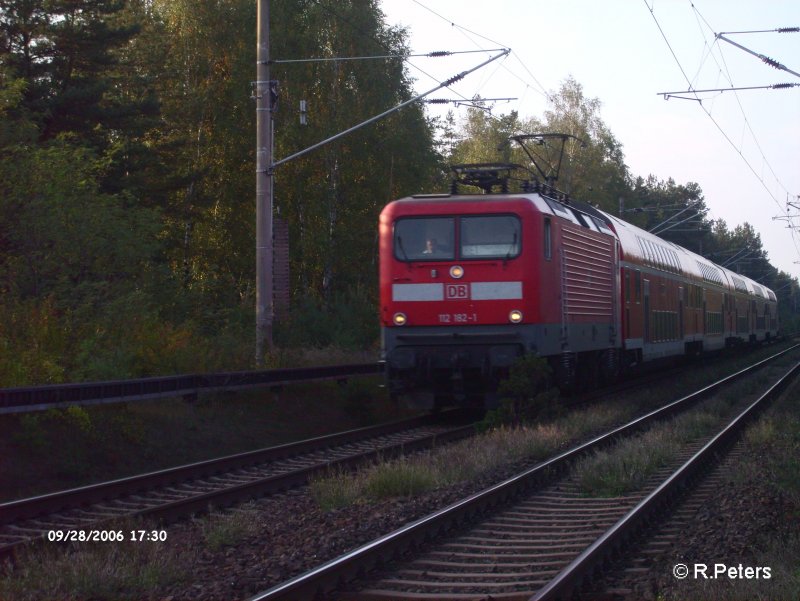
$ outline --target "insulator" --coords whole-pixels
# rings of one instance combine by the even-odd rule
[[[434,51],[427,54],[428,57],[442,57],[449,56],[453,53],[449,51]]]
[[[800,32],[800,27],[788,27],[786,28],[778,28],[776,31],[779,33],[795,33]]]
[[[465,77],[465,72],[463,72],[451,78],[443,83],[443,86],[447,87],[459,81]]]
[[[774,68],[783,70],[785,68],[782,64],[775,60],[765,56],[763,58],[762,56],[762,61],[766,64]]]

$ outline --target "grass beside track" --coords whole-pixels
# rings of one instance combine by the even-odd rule
[[[639,393],[624,393],[613,401],[583,409],[575,410],[564,416],[546,422],[518,427],[502,427],[454,445],[411,457],[378,463],[353,474],[336,472],[315,480],[311,483],[311,494],[323,510],[331,510],[357,503],[367,503],[391,497],[407,497],[478,478],[499,467],[538,461],[552,455],[555,451],[615,424],[627,421],[636,414],[672,400],[779,351],[781,347],[773,345],[749,354],[713,364],[708,368],[701,363],[686,372],[681,381],[649,390],[645,398]],[[627,443],[632,448],[620,449],[618,457],[636,447],[637,460],[605,458],[597,460],[599,465],[604,462],[606,475],[591,486],[599,492],[591,494],[612,495],[621,494],[638,486],[647,476],[667,462],[677,451],[675,432],[661,436],[661,441],[636,439]],[[708,423],[717,419],[710,416],[689,417],[687,423],[675,425],[683,432],[680,436],[690,435],[695,438],[705,432]],[[744,384],[722,395],[720,403],[729,406],[747,390],[755,390],[767,380],[757,375]],[[712,414],[723,411],[722,406],[711,409]]]
[[[611,448],[598,451],[581,461],[576,468],[577,478],[584,493],[589,496],[610,497],[622,495],[641,488],[656,471],[674,462],[685,444],[708,437],[719,427],[724,419],[733,417],[732,409],[737,405],[743,410],[743,401],[752,402],[769,387],[772,378],[766,373],[760,372],[728,387],[725,391],[702,403],[698,409],[678,416],[654,427],[641,435],[620,442]],[[795,362],[789,356],[779,360],[771,367],[783,371]]]
[[[766,389],[769,379],[766,374],[758,373],[732,386],[722,393],[703,403],[696,409],[656,425],[640,435],[622,440],[613,447],[597,451],[580,462],[576,468],[576,477],[582,490],[587,496],[602,497],[619,496],[640,489],[656,471],[674,462],[686,444],[709,436],[725,417],[731,414],[731,409],[743,399],[754,398]],[[784,359],[779,363],[787,364],[788,360]]]
[[[6,565],[0,578],[0,598],[8,601],[75,600],[102,599],[150,599],[150,592],[167,583],[187,580],[191,575],[187,574],[177,558],[177,552],[160,542],[116,542],[84,545],[70,553],[64,553],[60,547],[47,546],[23,554],[15,566]]]
[[[15,565],[0,566],[0,598],[4,601],[83,600],[140,600],[153,599],[152,592],[163,586],[191,582],[193,573],[185,566],[193,564],[184,555],[197,553],[200,549],[180,549],[168,539],[164,541],[139,541],[82,543],[74,545],[51,543],[22,551]],[[257,534],[259,528],[258,511],[251,502],[238,507],[195,518],[191,520],[202,533],[202,538],[207,548],[214,552],[224,552],[248,537]],[[154,527],[139,520],[124,519],[112,528],[126,533],[133,531],[151,532]]]
[[[435,489],[477,479],[499,468],[523,462],[539,461],[552,455],[571,441],[629,418],[634,408],[619,403],[580,409],[570,416],[546,423],[516,427],[501,427],[475,437],[437,450],[395,460],[382,462],[354,473],[332,473],[311,482],[311,494],[323,510],[330,510],[361,502],[377,501],[385,498],[416,496]]]

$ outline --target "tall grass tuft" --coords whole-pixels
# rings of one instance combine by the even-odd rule
[[[201,528],[205,542],[212,551],[217,551],[227,546],[232,546],[257,533],[261,527],[256,519],[260,513],[252,502],[241,507],[236,508],[224,513],[217,513],[211,514],[202,520]]]
[[[580,461],[576,469],[576,477],[584,493],[590,496],[609,497],[618,496],[641,488],[649,477],[676,458],[685,443],[707,435],[719,420],[718,412],[710,410],[702,410],[683,415],[659,425],[641,435],[620,442],[610,449],[598,451],[591,456]]]
[[[31,552],[23,557],[15,564],[5,564],[0,579],[0,600],[31,601],[44,599],[75,600],[93,599],[114,600],[150,599],[153,591],[163,586],[182,582],[189,577],[181,568],[174,550],[164,543],[86,543],[73,552],[63,552],[59,548],[50,547]]]
[[[416,462],[401,459],[401,460],[380,464],[371,470],[365,484],[364,491],[369,498],[380,499],[394,497],[406,497],[415,496],[433,489],[438,483],[437,472],[431,468],[429,463],[424,461]]]
[[[631,411],[629,406],[612,406],[592,407],[574,412],[569,416],[546,423],[515,426],[504,425],[478,435],[474,438],[426,453],[378,464],[362,470],[356,474],[335,471],[311,482],[311,494],[322,510],[327,511],[338,509],[355,503],[372,501],[393,497],[405,497],[422,494],[436,488],[473,480],[503,466],[519,462],[537,461],[550,456],[574,439],[628,417]]]
[[[342,470],[332,470],[328,475],[312,478],[309,484],[311,496],[322,510],[327,512],[348,506],[356,502],[363,492],[363,481],[359,476]]]
[[[605,497],[615,497],[640,488],[654,471],[663,466],[679,449],[679,445],[665,432],[653,432],[631,439],[626,439],[610,450],[599,451],[579,463],[576,472],[577,479],[584,493],[590,496]]]

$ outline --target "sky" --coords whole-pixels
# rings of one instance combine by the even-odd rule
[[[800,33],[725,33],[800,27],[800,0],[539,0],[381,0],[387,24],[408,27],[412,53],[510,48],[511,54],[480,69],[453,86],[430,95],[437,98],[516,98],[494,103],[492,114],[501,115],[516,109],[522,117],[541,117],[548,107],[547,92],[555,92],[569,76],[582,85],[585,97],[602,101],[601,117],[621,144],[632,176],[672,178],[680,185],[695,181],[702,188],[711,219],[723,218],[730,230],[747,221],[755,228],[774,267],[800,277],[800,231],[788,227],[787,215],[800,215],[800,208],[787,207],[787,200],[800,207],[800,87],[683,94],[692,99],[664,98],[662,93],[719,88],[769,86],[782,83],[800,84],[800,76],[770,67],[760,59],[719,38],[717,33],[800,74]],[[459,73],[474,67],[496,52],[476,52],[443,58],[411,57],[408,71],[419,94]],[[458,119],[468,109],[451,104]],[[800,227],[800,217],[791,221]]]

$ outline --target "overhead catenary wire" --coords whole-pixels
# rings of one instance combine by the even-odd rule
[[[370,37],[370,39],[378,45],[388,50],[393,50],[384,42],[362,28],[333,8],[318,0],[311,0],[322,9],[335,17],[355,31]],[[443,82],[406,58],[401,59],[410,67],[418,71],[436,83],[440,84]],[[468,103],[474,100],[466,96],[448,85],[446,86],[449,90],[461,98],[463,102]],[[478,34],[474,34],[487,40],[508,50],[500,64],[504,64],[510,50],[508,47],[493,41]],[[476,44],[478,50],[474,51],[486,53],[500,50],[489,50],[482,48]],[[489,113],[491,118],[495,117]]]
[[[772,191],[768,188],[764,179],[760,176],[752,165],[726,132],[719,123],[700,101],[698,104],[717,129],[745,163],[749,169],[761,184],[764,189],[780,208],[780,204]],[[683,66],[677,56],[657,17],[653,8],[644,0],[645,5],[650,13],[661,35],[690,89],[694,93],[691,82]],[[701,99],[695,93],[697,100]]]
[[[750,133],[759,150],[764,161],[770,170],[775,180],[784,190],[788,195],[788,192],[772,168],[763,151],[755,133],[750,125],[750,121],[747,116],[737,93],[735,95],[739,108]],[[700,19],[710,33],[714,35],[714,44],[718,45],[718,34],[714,32],[714,29],[700,12],[694,3],[690,0],[690,4],[699,23]],[[719,55],[722,62],[722,65],[714,58],[718,68],[725,73],[725,77],[730,85],[734,86],[730,71],[724,54],[719,46]],[[776,84],[773,89],[779,89],[789,87],[794,87],[794,84]],[[791,31],[799,28],[779,28],[783,30]],[[701,26],[701,35],[704,35]],[[757,33],[754,29],[752,32]]]
[[[334,9],[319,0],[311,0],[323,10],[327,12],[355,31],[369,37],[374,43],[383,48],[390,51],[395,50],[387,44],[373,35],[372,32],[365,31],[364,28],[354,23],[349,19]],[[403,62],[415,69],[437,83],[441,83],[441,81],[404,57]],[[455,94],[459,92],[453,90]]]
[[[517,100],[513,97],[500,97],[490,98],[476,97],[470,101],[474,103],[479,102],[493,102]],[[440,104],[455,103],[464,102],[464,100],[456,99],[433,98],[431,99],[426,99],[425,102],[431,104]]]
[[[318,0],[311,0],[318,6],[356,31],[369,36],[374,42],[385,49],[390,50],[387,44],[372,35],[333,8]],[[413,0],[417,4],[440,18],[445,20],[460,31],[469,33],[499,46],[507,47],[482,35],[456,24],[417,1]],[[409,66],[437,83],[442,81],[410,61],[405,57],[399,57]],[[540,88],[537,92],[549,100],[550,95],[538,81],[527,66],[517,57],[518,61]],[[526,85],[526,90],[531,88],[529,83],[505,66],[506,55],[500,63],[510,74]],[[472,103],[475,99],[471,98],[448,86],[451,92],[460,97],[462,102],[466,104]],[[475,43],[474,40],[470,40],[478,48],[473,52],[482,52],[487,53],[497,49],[486,49]],[[490,118],[496,117],[489,112]]]
[[[694,85],[689,79],[668,38],[654,12],[654,7],[645,0],[645,4],[650,12],[654,22],[680,71],[690,88],[689,92],[694,94],[694,98],[703,111],[728,143],[737,153],[750,171],[756,178],[767,193],[780,208],[780,203],[767,184],[764,178],[759,174],[740,148],[733,141],[707,108],[703,105],[702,100],[695,92]],[[762,161],[769,169],[775,181],[781,188],[786,189],[766,157],[751,126],[740,100],[738,93],[734,92],[736,98],[743,117],[761,155]],[[725,72],[729,83],[733,86],[733,82],[723,54],[720,49],[720,53],[724,67],[717,62],[721,72]],[[692,0],[688,0],[697,17],[701,19],[710,32],[714,33],[714,30],[700,13]],[[789,225],[791,237],[796,253],[800,257],[800,246],[797,239],[795,228]],[[714,43],[718,44],[716,38]]]
[[[493,44],[498,45],[503,45],[501,43],[491,39],[476,32],[470,30],[456,23],[440,14],[417,0],[411,0],[422,8],[430,12],[441,19],[447,21],[452,26],[460,30],[465,31],[473,35],[481,38]]]
[[[395,106],[348,129],[338,133],[315,144],[275,162],[270,167],[271,169],[304,155],[314,150],[335,140],[345,136],[398,110],[412,103],[417,102],[426,96],[443,88],[449,86],[481,68],[498,59],[506,56],[510,53],[510,49],[505,49],[500,53],[475,66],[452,77],[429,90]]]
[[[503,46],[507,46],[458,24],[427,6],[418,0],[411,1],[440,19],[448,23],[453,27],[463,33],[467,33],[480,38],[493,44]],[[550,95],[546,89],[533,74],[532,72],[515,52],[513,55],[530,77],[539,89],[534,88],[536,92],[549,99]],[[504,62],[500,65],[511,75],[526,85],[530,87],[530,84],[517,74],[510,70]],[[476,47],[481,48],[474,40],[470,40]]]
[[[504,48],[493,48],[488,50],[434,51],[426,53],[405,54],[396,54],[361,56],[343,57],[321,57],[301,59],[277,59],[269,61],[272,64],[286,64],[299,63],[322,62],[352,61],[361,60],[395,59],[395,58],[406,59],[412,57],[421,57],[434,58],[447,57],[462,54],[466,54],[484,52],[498,52],[504,50]]]
[[[759,141],[751,125],[738,94],[734,93],[738,106],[748,130],[761,156],[762,160],[769,170],[774,180],[784,191],[788,195],[789,193],[767,158]],[[728,83],[733,86],[733,80],[725,56],[721,47],[719,52],[722,65],[714,59],[721,71],[724,70]],[[718,38],[714,30],[705,18],[699,11],[694,3],[690,1],[691,6],[697,18],[701,20],[712,34],[714,33],[716,45]],[[781,87],[775,89],[787,88],[787,84],[776,84]],[[764,186],[766,188],[762,178],[759,178]],[[779,206],[777,199],[773,198]]]
[[[680,94],[687,94],[692,93],[696,94],[716,92],[720,93],[732,91],[746,91],[751,90],[776,89],[787,89],[796,87],[800,87],[800,83],[781,83],[772,85],[760,86],[735,87],[721,88],[697,89],[669,92],[659,92],[658,95],[662,95],[666,98],[685,98],[677,95]],[[694,100],[703,100],[701,99],[691,98]]]

